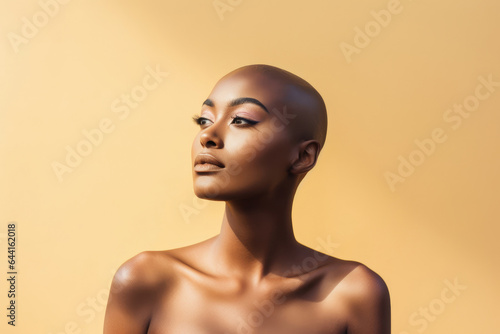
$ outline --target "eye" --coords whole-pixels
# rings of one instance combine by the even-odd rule
[[[194,115],[192,118],[195,124],[202,126],[207,124],[205,123],[210,120],[204,117],[198,116],[199,115]]]
[[[256,121],[250,120],[236,115],[231,117],[233,121],[231,122],[238,125],[246,125],[248,126],[253,125],[259,123]]]

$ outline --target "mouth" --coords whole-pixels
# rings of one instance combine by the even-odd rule
[[[200,154],[196,157],[194,165],[194,171],[201,172],[206,172],[217,171],[221,170],[225,167],[224,164],[217,160],[214,156],[207,154]]]
[[[199,172],[207,172],[218,171],[223,169],[224,168],[213,164],[205,163],[203,164],[198,164],[194,166],[194,171]]]

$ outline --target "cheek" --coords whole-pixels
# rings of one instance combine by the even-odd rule
[[[268,142],[262,141],[253,141],[252,144],[248,144],[240,147],[237,154],[239,163],[247,175],[259,175],[265,178],[268,176],[275,177],[286,172],[288,164],[288,148],[287,143],[282,143],[277,140],[273,140]]]

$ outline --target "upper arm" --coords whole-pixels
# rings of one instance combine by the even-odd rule
[[[153,252],[142,252],[122,264],[115,274],[112,281],[104,321],[104,334],[140,334],[147,333],[153,307],[159,293],[160,285],[160,280],[154,269],[156,265]]]
[[[386,284],[382,278],[377,274],[364,265],[360,264],[349,274],[348,286],[349,292],[349,307],[348,328],[347,333],[352,334],[391,334],[391,312],[389,291]]]

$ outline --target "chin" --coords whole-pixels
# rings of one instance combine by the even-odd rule
[[[201,187],[194,187],[194,192],[197,197],[201,199],[203,199],[215,201],[223,201],[228,199],[227,196],[223,196],[225,195],[220,192],[220,190],[213,190],[218,188],[216,187],[210,187],[205,186]]]
[[[244,199],[248,197],[249,193],[248,191],[239,189],[240,190],[231,189],[233,190],[227,189],[221,189],[217,187],[203,186],[195,186],[194,191],[195,195],[199,198],[214,201],[229,201],[233,200]]]

